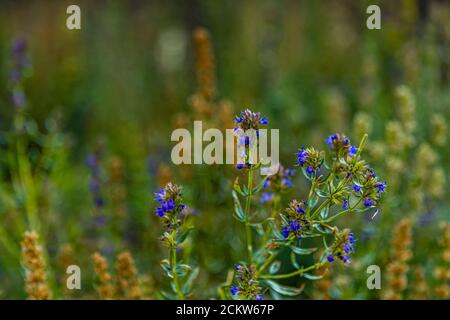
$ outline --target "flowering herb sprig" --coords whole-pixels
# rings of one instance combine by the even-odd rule
[[[27,101],[23,85],[24,79],[29,71],[31,67],[31,63],[27,53],[27,44],[24,39],[18,38],[13,43],[11,49],[11,62],[12,66],[9,78],[9,83],[11,87],[11,99],[13,104],[15,108],[19,109],[23,109],[26,105]]]
[[[305,173],[309,176],[316,174],[321,167],[323,163],[324,159],[324,151],[318,151],[313,148],[307,148],[301,147],[297,153],[297,157],[298,165],[302,167]]]
[[[187,239],[192,229],[187,221],[189,217],[186,205],[183,202],[181,186],[169,182],[165,187],[155,194],[155,200],[159,203],[154,212],[158,216],[164,228],[164,232],[160,239],[164,246],[169,248],[168,258],[163,260],[161,265],[168,277],[172,280],[171,287],[175,295],[167,292],[160,292],[163,296],[169,299],[184,299],[190,292],[192,283],[198,273],[198,269],[194,269],[190,266],[177,259],[177,250]],[[184,278],[184,284],[181,283],[181,278]]]
[[[257,282],[263,292],[265,286],[281,295],[298,295],[302,289],[287,287],[273,280],[300,276],[312,280],[318,280],[321,276],[310,272],[333,264],[337,259],[348,265],[355,250],[356,236],[347,228],[341,230],[331,224],[335,219],[344,214],[358,213],[376,209],[387,187],[386,183],[381,181],[361,156],[367,138],[365,134],[358,146],[352,145],[349,138],[342,134],[337,133],[329,136],[325,141],[328,146],[327,152],[311,148],[300,147],[296,154],[297,164],[310,184],[307,197],[302,200],[292,200],[287,207],[276,215],[269,217],[263,222],[254,221],[249,210],[252,195],[271,185],[279,186],[283,175],[283,171],[262,180],[257,187],[253,187],[249,178],[250,184],[242,188],[236,181],[233,193],[235,205],[235,217],[246,224],[248,261],[245,268],[238,270],[256,270],[251,272],[252,283]],[[316,262],[306,267],[298,265],[296,255],[308,255],[320,250],[317,248],[303,248],[304,238],[321,238],[324,249]],[[295,270],[289,273],[277,274],[281,263],[275,259],[285,249],[291,250],[291,262]],[[247,294],[248,286],[238,278],[236,284],[230,287],[232,297],[256,299],[256,295]],[[253,252],[252,231],[250,226],[261,229],[266,224],[258,251]],[[247,199],[245,210],[243,210],[238,197],[240,195]],[[273,195],[263,194],[264,202],[272,201]],[[250,178],[252,166],[248,171]],[[277,194],[282,190],[278,187]],[[238,118],[244,124],[244,119]],[[268,231],[271,236],[266,237]]]
[[[250,209],[252,197],[261,190],[266,182],[266,180],[262,180],[257,187],[253,187],[253,174],[254,170],[258,169],[260,165],[259,163],[252,163],[251,158],[251,154],[250,144],[258,145],[259,132],[260,126],[268,124],[267,118],[260,113],[245,109],[240,115],[235,117],[235,122],[236,126],[234,129],[235,133],[241,135],[238,137],[243,138],[244,141],[239,141],[240,145],[244,145],[244,154],[240,155],[243,159],[243,163],[236,166],[237,170],[245,169],[247,173],[247,185],[241,188],[237,180],[234,186],[233,195],[235,206],[235,216],[237,219],[245,224],[247,256],[250,265],[253,265],[253,252],[252,233],[250,223]],[[256,141],[250,141],[250,137],[242,134],[251,129],[256,131]],[[242,209],[238,195],[245,197],[245,208]]]
[[[329,253],[327,257],[328,262],[332,263],[336,257],[343,261],[345,263],[350,263],[350,256],[354,251],[355,239],[353,233],[349,229],[345,229],[335,235],[335,241],[329,250]]]

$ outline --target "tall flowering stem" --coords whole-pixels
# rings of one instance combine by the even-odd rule
[[[263,183],[254,189],[253,184],[253,171],[259,168],[260,164],[252,161],[254,157],[251,153],[251,145],[256,146],[258,145],[259,133],[260,126],[268,124],[267,118],[259,113],[246,109],[240,115],[235,117],[235,125],[234,131],[238,137],[238,143],[244,147],[243,154],[239,155],[241,162],[235,167],[239,170],[243,170],[247,171],[247,186],[242,190],[236,181],[233,196],[234,196],[236,216],[239,220],[245,223],[247,256],[250,266],[253,265],[253,247],[252,232],[250,224],[251,206],[252,196],[263,188]],[[242,212],[240,203],[236,192],[245,197],[245,204],[244,211]],[[254,137],[246,135],[250,130],[254,130],[255,136]],[[256,139],[256,141],[251,141],[251,139]]]
[[[155,210],[155,214],[159,217],[164,229],[164,232],[160,239],[164,246],[168,247],[168,259],[164,259],[161,264],[163,269],[172,281],[171,287],[175,294],[160,292],[163,296],[169,299],[184,299],[189,292],[192,282],[197,275],[198,269],[193,269],[188,265],[183,263],[177,259],[177,251],[187,238],[192,229],[188,223],[189,214],[186,206],[183,202],[181,187],[170,182],[166,186],[157,193],[155,200],[160,204]],[[186,278],[182,285],[181,278]]]

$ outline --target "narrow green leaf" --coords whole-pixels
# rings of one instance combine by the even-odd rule
[[[160,292],[161,296],[163,296],[165,299],[170,300],[177,300],[177,299],[176,295],[163,291]]]
[[[243,210],[237,194],[234,190],[232,193],[234,202],[234,217],[238,220],[242,222],[245,221],[245,214]]]
[[[300,255],[308,255],[316,251],[318,249],[316,248],[302,248],[294,246],[290,246],[290,248],[295,254]]]
[[[240,186],[236,181],[233,187],[233,190],[240,194],[242,196],[244,196],[244,194]]]
[[[307,273],[304,273],[301,275],[308,279],[313,281],[318,280],[323,278],[323,275],[315,275]]]
[[[265,280],[264,282],[272,289],[276,292],[283,295],[288,296],[296,296],[300,294],[303,290],[304,286],[303,284],[300,288],[291,287],[283,285],[271,280]]]
[[[269,177],[266,177],[264,178],[259,182],[257,186],[253,188],[252,193],[253,194],[258,193],[263,187],[268,178]]]
[[[186,264],[177,264],[175,270],[178,276],[183,277],[190,271],[193,269],[188,265]]]
[[[314,208],[315,207],[317,203],[319,198],[317,197],[312,197],[309,201],[308,207],[309,206],[310,208]]]

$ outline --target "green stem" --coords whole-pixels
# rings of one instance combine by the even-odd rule
[[[247,191],[245,209],[245,227],[246,231],[247,251],[249,263],[251,266],[253,263],[253,256],[252,241],[252,237],[249,220],[250,211],[251,199],[252,192],[253,186],[252,188],[253,172],[251,167],[248,172],[248,178]]]
[[[346,210],[342,211],[338,213],[326,220],[324,222],[328,223],[332,221],[339,216],[345,213],[351,212],[355,210],[355,208],[359,205],[362,200],[362,198],[360,198],[356,204],[353,207]]]
[[[176,248],[177,247],[174,247],[170,249],[171,260],[172,274],[175,288],[178,300],[183,300],[184,298],[183,293],[180,288],[178,280],[178,276],[176,272],[177,259]]]
[[[293,272],[287,274],[271,275],[265,274],[267,275],[262,275],[258,278],[265,279],[283,279],[288,278],[305,273],[306,272],[315,269],[321,265],[321,263],[317,263],[315,264],[310,266],[302,269],[299,269]]]

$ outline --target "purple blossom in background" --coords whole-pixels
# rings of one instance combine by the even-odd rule
[[[93,201],[94,206],[99,209],[103,208],[105,204],[104,200],[101,193],[101,183],[100,168],[98,159],[98,155],[94,154],[91,154],[86,157],[85,164],[89,168],[90,172],[89,190],[90,190]]]
[[[11,101],[15,108],[23,108],[26,104],[27,99],[23,87],[23,79],[27,69],[31,66],[30,62],[27,56],[27,45],[24,39],[19,38],[13,41],[10,54],[11,58],[12,66],[9,77],[9,81],[12,88],[11,91]]]

